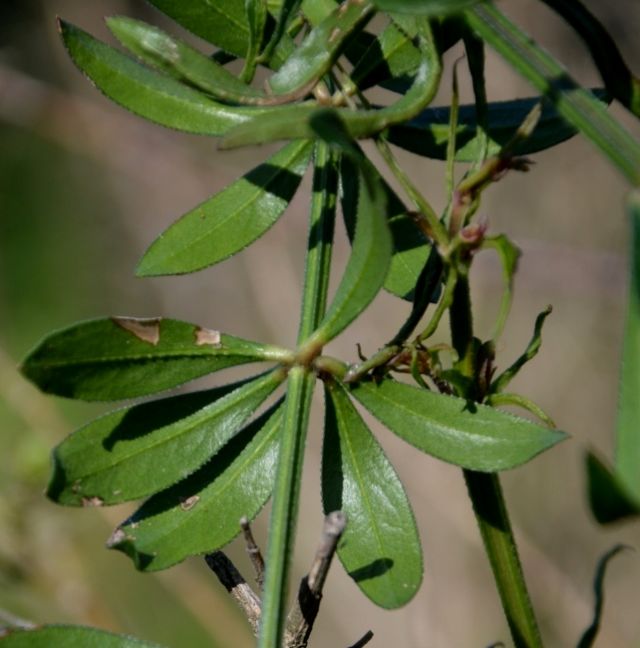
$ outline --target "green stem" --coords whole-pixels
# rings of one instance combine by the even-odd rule
[[[310,214],[308,243],[305,272],[303,300],[298,340],[301,345],[315,330],[323,317],[326,307],[335,224],[336,198],[338,179],[336,158],[326,143],[319,141],[316,145],[314,165],[313,191]]]
[[[315,376],[305,367],[295,366],[290,371],[281,435],[280,446],[269,528],[262,614],[258,648],[281,648],[285,619],[285,607],[287,602],[289,570],[293,551],[298,510],[300,485],[308,421]]]
[[[421,342],[429,338],[435,332],[444,313],[452,305],[458,280],[458,273],[454,266],[449,266],[447,273],[447,277],[442,296],[427,326],[422,333],[418,336],[418,340]]]
[[[473,322],[471,308],[470,291],[468,275],[468,268],[463,268],[464,275],[459,270],[457,280],[453,289],[453,293],[450,311],[450,324],[452,345],[467,370],[466,372],[469,378],[473,378],[473,368],[469,362],[467,356],[472,351],[473,331]]]
[[[513,639],[516,648],[542,648],[543,644],[525,582],[498,475],[464,470],[464,475],[470,498],[496,582]]]
[[[542,642],[524,578],[498,475],[489,473],[481,473],[465,469],[463,472],[478,525],[492,569],[502,604],[516,648],[542,648]],[[467,267],[456,283],[450,315],[452,343],[461,360],[457,367],[471,379],[475,372],[471,356],[473,352],[473,327],[470,294]]]
[[[281,648],[284,629],[289,568],[293,550],[298,513],[299,494],[309,413],[315,378],[308,366],[294,365],[290,370],[271,514],[270,518],[262,616],[258,648]],[[324,315],[326,305],[335,219],[337,176],[336,160],[326,144],[319,142],[316,146],[314,184],[310,213],[308,245],[298,341],[300,345],[313,333]]]

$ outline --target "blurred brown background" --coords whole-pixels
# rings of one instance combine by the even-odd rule
[[[17,375],[15,364],[43,334],[81,319],[105,315],[172,316],[251,338],[291,345],[296,333],[306,225],[307,182],[282,220],[251,249],[207,271],[175,279],[138,280],[132,272],[145,247],[173,220],[255,164],[267,151],[217,152],[216,141],[174,133],[138,119],[102,98],[68,61],[55,29],[56,14],[111,42],[101,17],[119,12],[167,24],[141,0],[0,0],[0,608],[36,622],[70,621],[134,634],[173,647],[239,647],[253,644],[247,626],[199,558],[155,576],[137,574],[125,556],[102,548],[109,531],[131,508],[79,511],[56,507],[43,498],[51,446],[102,409],[41,396]],[[523,250],[512,313],[498,351],[500,366],[508,365],[528,343],[535,315],[548,303],[554,304],[539,357],[524,370],[513,387],[542,405],[573,438],[525,467],[504,475],[504,484],[533,597],[548,646],[573,646],[591,617],[593,571],[600,555],[618,541],[640,547],[640,525],[636,522],[602,531],[593,521],[586,506],[583,455],[590,446],[611,457],[626,276],[625,182],[586,141],[576,138],[553,151],[535,156],[536,166],[526,175],[511,175],[487,192],[482,208],[493,233],[505,231]],[[348,646],[371,627],[376,637],[370,645],[415,648],[482,647],[509,637],[458,468],[433,461],[374,426],[407,487],[421,529],[425,558],[424,586],[408,607],[389,613],[370,605],[336,563],[329,580],[313,646]],[[630,552],[615,559],[606,580],[607,603],[599,646],[617,648],[640,646],[640,559]],[[565,63],[581,82],[595,87],[599,80],[581,44],[551,12],[534,0],[511,0],[504,8]],[[318,401],[309,443],[294,574],[298,579],[307,569],[322,522],[318,491],[322,408]],[[361,342],[366,354],[375,350],[404,317],[407,306],[382,294],[358,323],[329,350],[355,360],[355,342]],[[640,71],[640,6],[633,0],[585,0],[611,30],[632,68]],[[501,279],[496,259],[480,255],[475,266],[474,289],[478,333],[488,336],[496,313]],[[421,188],[440,209],[443,205],[444,167],[399,153]],[[532,90],[489,53],[489,93],[492,100],[531,95]],[[230,554],[249,575],[241,544],[233,543]],[[612,109],[639,138],[640,127],[615,105]],[[264,546],[267,515],[261,514],[255,529]],[[343,264],[347,252],[341,233],[336,255]],[[446,72],[441,100],[446,101],[451,76]],[[461,51],[447,54],[448,70]]]

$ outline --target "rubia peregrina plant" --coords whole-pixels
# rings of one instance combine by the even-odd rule
[[[591,91],[576,84],[561,64],[540,48],[493,3],[468,0],[236,0],[150,0],[160,10],[215,48],[205,53],[154,26],[125,17],[108,18],[108,27],[132,57],[61,20],[60,33],[72,60],[107,97],[144,118],[181,131],[222,138],[221,149],[284,140],[281,150],[175,222],[147,249],[136,271],[142,277],[191,273],[225,260],[263,235],[286,210],[309,166],[314,170],[298,341],[288,349],[243,339],[202,326],[166,318],[113,317],[78,324],[48,336],[21,365],[24,375],[48,393],[85,400],[122,400],[154,395],[229,366],[262,362],[268,368],[244,380],[213,389],[129,404],[86,424],[56,448],[48,497],[67,506],[99,506],[149,498],[114,531],[108,545],[127,554],[141,571],[163,570],[194,554],[203,554],[219,576],[244,585],[237,595],[255,628],[260,648],[306,645],[313,622],[298,611],[285,612],[310,405],[317,381],[324,386],[326,409],[321,477],[323,506],[330,516],[320,557],[301,588],[317,605],[335,543],[342,564],[366,596],[385,609],[402,606],[414,596],[422,580],[422,553],[411,506],[396,472],[354,405],[359,403],[391,431],[421,451],[461,467],[515,645],[538,648],[542,641],[527,591],[497,472],[524,464],[565,438],[541,407],[508,389],[513,376],[538,352],[546,309],[536,320],[530,344],[512,365],[499,372],[494,348],[507,320],[519,251],[505,234],[490,235],[479,211],[483,192],[510,171],[527,171],[532,153],[555,146],[580,131],[636,186],[640,183],[640,146],[606,110],[613,98],[640,117],[640,87],[604,28],[578,0],[544,0],[584,38],[605,86]],[[636,431],[638,299],[637,277],[632,285],[627,342],[633,360],[625,365],[620,422],[620,453],[615,471],[593,456],[589,459],[592,499],[600,520],[640,511],[639,443]],[[324,355],[324,346],[347,329],[383,288],[397,296],[407,320],[374,355],[357,363]],[[220,550],[247,526],[272,497],[263,589],[258,597],[235,573]],[[469,277],[475,256],[486,249],[498,254],[504,273],[503,296],[492,337],[481,340],[474,331]],[[484,43],[492,47],[537,89],[533,98],[494,103],[487,101],[484,75]],[[448,201],[442,212],[435,209],[395,158],[393,145],[443,162]],[[7,645],[59,645],[73,640],[103,646],[126,646],[133,640],[83,628],[50,627],[7,634]],[[475,105],[459,106],[455,65],[451,106],[429,108],[441,83],[443,54],[462,41],[475,95]],[[337,211],[341,210],[351,242],[351,255],[334,296],[327,296]],[[406,196],[399,198],[357,142],[370,138]],[[393,91],[397,99],[384,107],[371,102],[366,91],[377,86]],[[449,313],[450,344],[432,342],[444,314]],[[635,193],[631,200],[636,251],[640,200]],[[264,89],[252,82],[259,66],[270,70]],[[532,415],[526,419],[501,410],[503,405],[520,407]],[[601,565],[596,631],[606,556]],[[591,628],[581,641],[586,647],[596,634]],[[458,162],[471,163],[457,180]],[[234,74],[225,64],[240,59]],[[259,551],[250,541],[260,571]]]

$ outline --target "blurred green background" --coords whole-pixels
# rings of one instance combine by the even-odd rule
[[[72,67],[58,39],[56,14],[111,42],[101,17],[122,12],[168,26],[167,22],[141,0],[0,0],[0,609],[33,621],[83,623],[137,635],[173,647],[252,646],[249,627],[198,557],[157,576],[139,575],[123,555],[103,549],[110,530],[130,512],[130,507],[80,511],[56,507],[43,497],[51,447],[102,408],[44,397],[22,380],[15,365],[43,334],[81,319],[105,315],[170,316],[256,339],[290,345],[295,337],[305,237],[308,180],[284,218],[251,249],[210,270],[177,279],[138,280],[132,272],[145,247],[173,220],[252,166],[266,151],[217,152],[215,141],[171,132],[138,119],[108,102]],[[617,541],[640,547],[640,526],[636,521],[604,530],[595,525],[586,506],[583,455],[589,446],[611,456],[626,277],[627,224],[623,212],[626,183],[579,137],[553,151],[534,156],[536,164],[527,175],[510,175],[488,192],[481,209],[493,233],[506,231],[523,250],[512,313],[498,352],[500,366],[508,365],[527,344],[537,312],[553,303],[540,356],[519,377],[514,387],[542,405],[573,438],[525,467],[504,475],[504,484],[533,597],[549,646],[573,646],[591,617],[591,582],[597,558]],[[421,455],[372,423],[402,477],[414,505],[425,550],[425,581],[419,595],[404,609],[385,613],[370,605],[336,563],[330,575],[313,646],[349,646],[369,628],[376,634],[371,646],[442,647],[486,646],[509,637],[458,469]],[[640,647],[640,560],[631,552],[616,558],[607,576],[605,615],[599,645],[614,648]],[[513,0],[504,8],[568,65],[579,81],[595,87],[600,81],[580,43],[559,20],[536,0]],[[309,444],[294,573],[301,578],[310,562],[321,525],[319,477],[321,403],[317,403]],[[371,354],[402,319],[407,305],[382,294],[353,329],[333,344],[330,352],[355,360],[355,342]],[[586,0],[614,35],[631,67],[640,71],[640,8],[635,0]],[[496,259],[479,255],[473,277],[478,332],[488,335],[497,311],[501,278]],[[444,200],[444,167],[399,153],[421,188],[441,208]],[[492,100],[531,95],[530,89],[490,53],[488,92]],[[251,573],[240,544],[234,542],[229,553],[248,577]],[[640,138],[640,127],[615,105],[612,110]],[[266,514],[256,521],[256,534],[264,546]],[[347,249],[341,235],[336,258],[344,264]],[[446,73],[440,100],[447,101],[451,72]],[[447,54],[448,70],[461,51]],[[462,98],[471,99],[467,83]]]

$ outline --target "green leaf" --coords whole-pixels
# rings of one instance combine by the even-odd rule
[[[337,552],[346,570],[366,595],[375,603],[385,608],[396,608],[405,605],[416,593],[421,583],[423,568],[420,542],[412,509],[397,474],[380,446],[352,404],[343,387],[333,383],[326,383],[326,415],[323,451],[322,480],[323,502],[325,513],[340,510],[347,514],[348,523]]]
[[[47,493],[50,498],[62,504],[76,506],[109,505],[141,498],[166,488],[197,469],[223,446],[285,378],[283,370],[277,370],[260,377],[211,390],[145,403],[111,412],[78,430],[59,445],[53,453],[54,469]]]
[[[311,402],[316,377],[304,367],[294,366],[290,371],[282,422],[280,448],[278,458],[269,526],[265,578],[263,592],[263,604],[258,648],[280,648],[282,644],[289,575],[298,515],[300,486]]]
[[[49,625],[30,630],[11,630],[8,635],[0,637],[3,648],[132,648],[162,648],[157,644],[147,642],[128,636],[115,634],[94,628],[66,625]]]
[[[392,21],[381,33],[375,35],[364,32],[360,33],[345,47],[345,53],[352,63],[354,67],[349,76],[361,91],[378,84],[389,89],[394,90],[404,86],[409,87],[420,66],[422,57],[420,52],[411,39],[417,34],[407,34]]]
[[[302,0],[283,0],[280,4],[277,20],[269,41],[264,49],[262,56],[269,59],[272,53],[277,46],[283,39],[287,39],[287,28],[292,20],[298,12]],[[248,17],[251,18],[251,12],[248,8],[256,2],[260,2],[266,7],[266,0],[245,0],[247,8]],[[290,51],[294,51],[294,46]]]
[[[566,438],[566,434],[558,430],[551,430],[514,415],[456,397],[439,394],[386,379],[379,384],[368,382],[358,383],[351,392],[368,410],[394,433],[421,450],[440,459],[468,469],[485,472],[493,472],[509,469],[527,462],[540,453]]]
[[[264,93],[244,83],[224,67],[179,39],[174,37],[155,27],[128,17],[116,16],[107,19],[107,25],[116,38],[142,61],[183,82],[209,94],[219,100],[236,103],[256,104],[267,97]]]
[[[60,21],[59,26],[65,46],[77,67],[108,97],[123,107],[144,118],[162,125],[182,131],[215,136],[223,135],[231,128],[257,116],[262,116],[276,109],[272,107],[232,107],[217,102],[201,92],[164,75],[144,67],[117,50],[97,40],[87,33],[68,23]]]
[[[630,196],[627,205],[631,227],[630,274],[628,301],[624,335],[618,414],[616,425],[616,459],[615,463],[616,473],[639,501],[640,499],[640,433],[639,425],[640,417],[640,191],[633,191]]]
[[[310,32],[280,68],[268,81],[268,86],[275,95],[292,95],[301,96],[309,92],[322,76],[328,72],[343,46],[346,39],[372,15],[373,7],[369,2],[349,2],[339,6],[324,20]]]
[[[291,143],[266,161],[229,186],[188,213],[167,229],[150,247],[141,260],[136,272],[138,276],[153,276],[193,272],[223,260],[246,247],[265,233],[282,214],[295,194],[309,161],[312,148],[311,142],[299,141]]]
[[[588,452],[586,456],[586,467],[588,487],[588,495],[590,508],[597,522],[603,525],[615,522],[628,517],[635,517],[640,515],[640,500],[633,495],[615,472],[608,467],[605,462],[592,452]]]
[[[390,126],[411,119],[430,103],[437,90],[441,74],[441,62],[427,23],[423,20],[418,23],[420,30],[421,65],[416,74],[413,85],[397,102],[384,108],[354,111],[345,107],[334,110],[345,126],[346,131],[351,138],[368,138],[384,130]],[[309,105],[297,105],[289,107],[282,107],[276,111],[239,125],[231,130],[221,143],[221,148],[229,148],[278,140],[303,139],[313,138],[316,134],[310,123],[313,116],[317,111],[317,106]]]
[[[392,241],[386,218],[387,210],[386,195],[379,177],[366,167],[358,171],[359,185],[356,224],[351,255],[341,281],[328,310],[314,335],[318,339],[326,342],[334,338],[352,322],[371,302],[382,287],[388,272],[392,250]]]
[[[637,190],[631,193],[627,204],[631,227],[630,272],[629,288],[622,357],[621,377],[616,426],[616,444],[615,467],[611,470],[593,454],[588,455],[587,468],[591,508],[597,520],[603,524],[615,521],[623,517],[640,514],[640,472],[638,468],[640,460],[640,431],[638,425],[640,418],[640,192]]]
[[[634,185],[640,184],[640,145],[630,133],[616,120],[608,115],[601,103],[589,92],[576,84],[561,65],[515,25],[492,3],[484,3],[465,12],[465,16],[471,28],[502,56],[540,92],[550,100],[560,115],[592,142],[627,178]]]
[[[450,109],[445,106],[426,110],[409,122],[392,126],[388,132],[388,140],[399,147],[425,157],[444,160],[446,156],[449,134]],[[540,97],[488,103],[488,145],[487,156],[498,155],[504,146],[511,141],[525,118],[534,106],[541,101]],[[565,141],[576,134],[577,130],[562,117],[550,103],[545,102],[540,119],[532,135],[519,141],[513,151],[513,155],[527,155],[547,149]],[[456,162],[473,162],[481,158],[484,151],[483,138],[478,133],[475,105],[467,105],[459,107],[458,122],[456,129]],[[595,96],[599,98],[603,97],[602,92],[595,90]],[[603,108],[607,104],[602,100]]]
[[[247,51],[249,42],[249,26],[243,2],[236,0],[190,0],[186,2],[182,0],[148,0],[154,6],[193,33],[228,52],[240,57],[244,57]]]
[[[261,509],[271,494],[274,481],[282,419],[282,406],[275,405],[231,439],[216,455],[191,476],[172,487],[153,496],[114,532],[108,546],[130,556],[139,570],[154,571],[168,568],[189,556],[216,550],[228,544],[240,531],[239,520],[244,516],[252,520]]]
[[[61,396],[86,400],[116,400],[148,395],[174,387],[204,375],[232,366],[259,361],[276,361],[283,358],[275,348],[227,335],[180,321],[160,318],[142,319],[123,317],[114,317],[83,322],[49,335],[27,356],[21,367],[22,373],[43,391]]]
[[[583,634],[577,645],[577,648],[591,648],[594,644],[596,638],[600,628],[601,620],[604,604],[604,578],[609,562],[627,546],[619,544],[613,547],[602,556],[598,562],[593,586],[595,600],[593,621]]]
[[[372,0],[379,10],[415,15],[442,16],[462,11],[483,0]]]
[[[390,266],[384,284],[385,289],[398,297],[411,301],[414,295],[414,289],[429,256],[431,248],[423,234],[419,231],[402,202],[384,179],[380,178],[386,197],[386,214],[392,240],[392,256]],[[350,242],[354,239],[360,181],[356,166],[352,160],[343,155],[341,166],[341,194],[342,210]]]
[[[542,0],[550,7],[564,18],[572,29],[579,34],[588,48],[609,92],[635,115],[640,117],[640,79],[633,74],[625,62],[614,40],[605,28],[589,10],[578,0]]]

